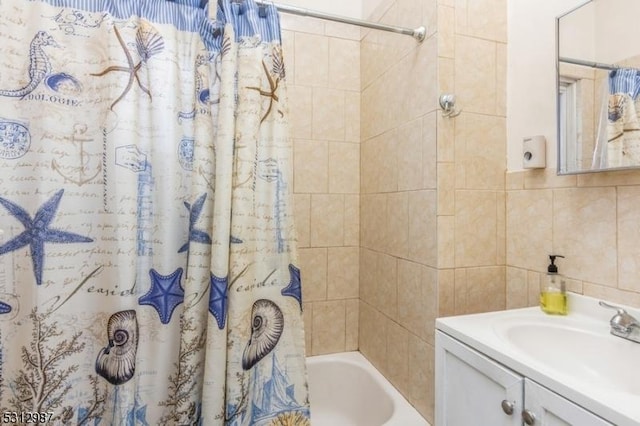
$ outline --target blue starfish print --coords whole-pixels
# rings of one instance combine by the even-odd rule
[[[292,264],[289,264],[290,281],[287,287],[281,290],[281,294],[284,296],[289,296],[294,298],[298,301],[300,305],[300,309],[302,310],[302,297],[301,286],[300,269],[296,267]]]
[[[170,275],[166,276],[160,274],[152,268],[149,273],[151,277],[152,284],[150,290],[144,296],[140,297],[138,303],[141,305],[149,305],[155,308],[159,315],[162,324],[168,324],[171,318],[172,314],[176,307],[184,301],[184,290],[180,283],[181,277],[183,272],[183,268],[178,268],[175,272]]]
[[[205,232],[201,230],[195,229],[195,225],[202,211],[207,194],[205,193],[198,198],[192,206],[185,201],[184,204],[187,209],[190,213],[189,222],[189,240],[177,251],[180,253],[187,251],[189,248],[191,241],[207,244],[212,244],[212,241],[209,235]]]
[[[227,295],[228,287],[228,277],[220,278],[211,273],[211,284],[209,306],[209,310],[216,320],[218,325],[218,328],[222,330],[225,326],[226,320],[228,293]]]
[[[55,229],[49,227],[56,214],[64,189],[61,189],[50,199],[43,204],[32,219],[28,213],[22,208],[16,204],[4,198],[0,197],[0,204],[6,208],[25,228],[23,232],[0,247],[0,255],[15,251],[29,245],[37,285],[42,284],[42,278],[44,258],[44,243],[80,243],[93,242],[93,239],[73,233]]]
[[[11,312],[12,311],[12,307],[8,304],[1,301],[0,302],[0,314],[6,314]]]

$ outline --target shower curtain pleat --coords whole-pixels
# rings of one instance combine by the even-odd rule
[[[245,0],[240,7],[230,0],[219,1],[216,21],[210,21],[201,1],[118,0],[3,0],[0,4],[0,242],[0,408],[5,412],[36,413],[53,424],[92,425],[309,425],[309,406],[304,357],[301,286],[292,211],[292,176],[285,74],[277,10]]]

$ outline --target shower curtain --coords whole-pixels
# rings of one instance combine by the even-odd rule
[[[640,165],[640,71],[632,68],[620,68],[609,72],[608,82],[605,86],[597,136],[596,146],[592,165],[594,169],[603,168],[609,168],[628,167]]]
[[[0,7],[0,307],[0,405],[4,422],[68,425],[309,425],[309,410],[305,366],[300,273],[297,262],[290,193],[292,175],[283,59],[277,10],[247,1],[220,0],[212,21],[198,0],[2,0]]]

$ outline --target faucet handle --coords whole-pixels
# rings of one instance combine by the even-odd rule
[[[599,301],[599,305],[605,308],[607,308],[617,310],[617,313],[620,315],[627,314],[626,310],[618,306],[612,305],[603,301]]]
[[[624,309],[620,307],[609,304],[603,301],[599,301],[599,305],[603,307],[616,310],[617,314],[612,317],[610,321],[611,328],[619,332],[629,333],[632,327],[640,325],[637,320]]]

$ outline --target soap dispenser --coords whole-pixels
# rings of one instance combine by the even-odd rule
[[[555,263],[556,257],[565,257],[560,255],[549,255],[550,261],[544,281],[541,285],[540,298],[540,306],[543,311],[548,314],[559,315],[566,315],[568,311],[567,308],[566,285],[564,277],[558,273],[558,269]]]

